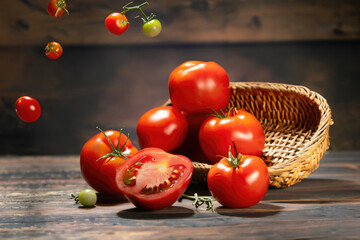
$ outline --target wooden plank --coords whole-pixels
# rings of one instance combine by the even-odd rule
[[[318,171],[323,175],[320,179],[313,174],[302,182],[285,189],[270,189],[261,203],[247,209],[229,209],[221,207],[215,200],[215,212],[206,211],[204,207],[195,210],[190,201],[184,200],[169,208],[157,211],[143,211],[135,208],[131,203],[125,202],[123,198],[99,195],[99,201],[96,207],[88,209],[79,207],[70,199],[70,194],[78,192],[88,186],[80,177],[79,156],[4,156],[0,158],[0,238],[5,239],[85,239],[179,239],[282,239],[357,238],[360,233],[358,226],[360,217],[360,179],[351,176],[360,172],[359,164],[360,152],[329,152],[323,157]],[[205,185],[191,185],[187,193],[198,192],[202,194],[209,194]],[[331,177],[334,169],[345,176]]]
[[[0,23],[0,46],[19,45],[30,45],[43,46],[47,41],[56,40],[66,45],[133,44],[194,43],[215,43],[264,42],[293,41],[345,40],[360,39],[360,3],[356,0],[348,0],[312,1],[291,1],[279,0],[273,1],[259,0],[255,1],[245,0],[204,0],[200,1],[196,0],[150,1],[150,6],[144,8],[145,12],[154,12],[161,21],[163,26],[163,31],[157,38],[149,39],[142,34],[140,19],[133,18],[140,13],[129,12],[128,15],[131,25],[127,32],[121,36],[116,36],[108,33],[104,25],[104,18],[113,11],[121,11],[121,7],[128,2],[111,0],[104,2],[93,0],[68,1],[68,7],[71,14],[57,19],[49,16],[46,11],[47,2],[40,0],[0,1],[1,16]]]

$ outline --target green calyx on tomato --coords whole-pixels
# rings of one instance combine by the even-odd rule
[[[69,12],[66,7],[66,3],[65,0],[57,0],[56,2],[57,8],[58,6],[55,16],[57,16],[59,11],[62,9],[63,10],[69,15]]]
[[[112,152],[108,153],[96,160],[97,161],[101,160],[102,159],[110,157],[118,157],[126,159],[128,159],[128,154],[124,153],[123,151],[129,139],[129,133],[127,136],[125,143],[120,147],[121,136],[122,134],[123,129],[120,129],[119,139],[116,149],[108,137],[103,130],[98,127],[96,127],[105,137],[109,144],[112,149]]]
[[[242,160],[242,156],[241,154],[237,152],[237,149],[234,141],[232,141],[234,147],[235,155],[235,156],[233,155],[231,150],[231,146],[229,146],[229,149],[228,158],[224,158],[227,159],[231,167],[235,168],[241,165]]]

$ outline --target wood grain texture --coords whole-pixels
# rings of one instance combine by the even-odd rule
[[[359,225],[360,213],[360,152],[328,152],[324,157],[317,171],[300,183],[285,189],[269,189],[264,199],[257,205],[244,209],[226,209],[215,202],[215,213],[206,211],[204,207],[195,210],[190,201],[185,200],[169,208],[150,212],[136,209],[122,198],[99,195],[99,202],[95,208],[86,209],[76,206],[70,198],[71,193],[76,193],[87,186],[81,177],[78,156],[62,156],[22,157],[14,156],[0,157],[0,238],[5,239],[158,239],[319,239],[356,239],[360,233]],[[191,184],[187,193],[210,194],[205,186]]]
[[[0,1],[0,46],[19,45],[40,45],[50,41],[55,40],[67,45],[128,44],[198,43],[220,43],[297,41],[340,40],[351,40],[360,38],[360,2],[355,0],[330,0],[325,2],[321,1],[291,1],[279,0],[273,1],[259,0],[255,1],[243,0],[194,0],[150,1],[150,5],[144,9],[147,13],[154,12],[163,24],[163,31],[157,38],[151,39],[144,37],[141,30],[142,20],[133,18],[140,14],[132,11],[127,14],[130,21],[130,27],[126,33],[119,37],[108,33],[104,25],[104,18],[113,11],[121,11],[121,7],[128,2],[111,0],[105,1],[88,0],[68,1],[69,16],[63,16],[59,18],[51,18],[46,11],[47,2],[42,0],[15,0],[13,1]],[[140,4],[143,1],[135,1]]]

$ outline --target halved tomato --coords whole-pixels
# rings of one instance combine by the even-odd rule
[[[116,180],[118,188],[125,196],[129,200],[137,207],[150,210],[159,210],[170,206],[178,200],[185,191],[189,184],[192,176],[193,168],[191,161],[187,157],[179,155],[174,155],[166,152],[159,148],[146,148],[140,151],[117,168]]]

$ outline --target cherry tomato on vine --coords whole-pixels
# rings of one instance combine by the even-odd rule
[[[64,13],[66,12],[68,15],[69,13],[66,7],[66,2],[63,0],[52,0],[48,2],[47,10],[50,16],[56,17],[60,17]]]
[[[109,32],[116,35],[119,35],[123,33],[128,29],[129,25],[129,23],[125,15],[117,12],[114,12],[107,16],[105,20],[105,25]]]
[[[239,110],[233,109],[227,113],[215,114],[206,119],[200,128],[199,137],[200,145],[207,158],[213,163],[215,163],[221,159],[221,156],[226,156],[228,152],[228,149],[234,140],[237,149],[241,154],[248,155],[261,156],[265,145],[265,136],[264,131],[260,123],[256,117],[250,113],[244,110]]]
[[[152,147],[157,147],[162,149],[166,151],[171,151],[179,147],[184,141],[187,135],[188,129],[188,124],[186,119],[179,110],[171,106],[160,106],[162,107],[157,107],[150,110],[141,116],[138,122],[137,127],[137,134],[139,143],[141,148]]]
[[[211,193],[216,200],[225,207],[234,208],[244,208],[252,206],[258,203],[266,194],[269,184],[269,175],[267,167],[263,160],[259,157],[239,154],[235,150],[235,158],[232,154],[230,149],[229,151],[229,157],[221,159],[220,161],[211,167],[208,173],[207,180],[208,187]]]
[[[83,147],[80,156],[80,164],[82,176],[85,180],[92,188],[101,193],[112,194],[119,194],[120,192],[117,187],[115,179],[116,172],[116,168],[127,160],[128,157],[134,154],[138,151],[137,148],[132,145],[130,139],[121,132],[111,130],[99,133],[87,141]]]
[[[37,120],[40,117],[41,113],[41,109],[40,105],[37,100],[31,97],[27,96],[23,96],[19,98],[18,98],[15,104],[15,106],[16,112],[20,119],[25,122],[33,122]]]
[[[117,168],[116,180],[118,188],[124,193],[125,197],[137,207],[152,210],[159,210],[170,206],[178,200],[185,191],[189,184],[192,176],[193,168],[192,162],[187,158],[183,156],[170,154],[158,148],[145,148],[126,161],[123,166]]]
[[[63,51],[62,47],[59,43],[52,41],[47,44],[45,48],[45,55],[50,59],[56,59],[60,57],[62,55]]]
[[[155,37],[161,33],[162,27],[160,21],[157,19],[153,19],[149,21],[144,23],[142,29],[143,27],[143,33],[148,37]]]
[[[227,73],[221,66],[214,62],[187,61],[173,70],[169,78],[169,88],[170,98],[174,107],[176,107],[180,110],[190,113],[211,113],[212,109],[218,111],[225,108],[228,104],[230,98],[231,92],[229,80]]]

